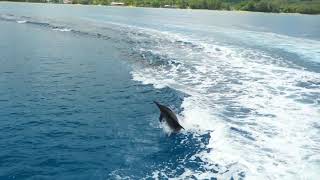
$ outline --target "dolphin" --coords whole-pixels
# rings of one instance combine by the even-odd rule
[[[179,123],[177,118],[174,112],[169,108],[165,106],[158,103],[159,102],[154,101],[154,102],[158,107],[160,110],[160,114],[159,121],[162,122],[164,118],[165,119],[168,125],[174,132],[178,132],[182,129],[184,129]]]

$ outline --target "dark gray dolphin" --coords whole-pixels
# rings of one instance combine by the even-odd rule
[[[160,110],[160,114],[159,121],[162,122],[164,118],[165,119],[169,127],[175,132],[177,132],[184,128],[180,125],[176,116],[174,112],[169,108],[165,106],[158,103],[159,102],[154,101],[154,102],[158,107]]]

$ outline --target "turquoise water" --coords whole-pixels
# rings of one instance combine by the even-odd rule
[[[212,11],[88,6],[72,5],[34,4],[0,2],[0,179],[204,179],[319,179],[320,161],[320,123],[320,16]],[[158,124],[159,111],[152,101],[158,101],[171,107],[177,114],[185,130],[178,134],[170,134],[164,124]]]

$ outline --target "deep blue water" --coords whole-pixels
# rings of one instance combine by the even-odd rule
[[[12,3],[0,2],[0,179],[220,179],[319,179],[320,163],[320,123],[320,16],[231,12],[196,10],[185,10],[41,4]],[[169,106],[175,111],[186,130],[178,134],[170,134],[165,125],[158,124],[159,111],[152,101],[157,100]]]

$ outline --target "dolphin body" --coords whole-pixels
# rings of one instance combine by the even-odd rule
[[[159,102],[154,101],[154,102],[158,107],[160,110],[160,114],[159,121],[162,122],[164,118],[165,119],[168,125],[174,132],[178,132],[182,129],[184,129],[179,123],[177,118],[174,112],[169,108],[165,106],[158,103]]]

